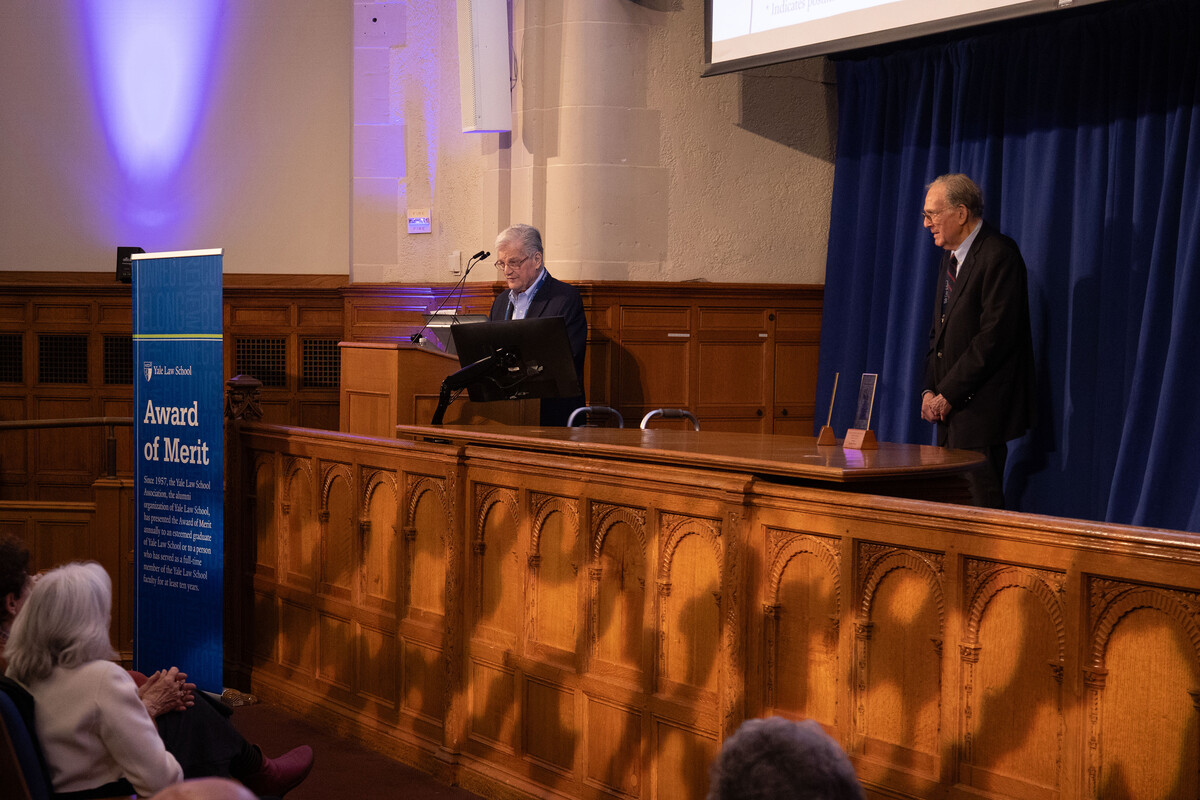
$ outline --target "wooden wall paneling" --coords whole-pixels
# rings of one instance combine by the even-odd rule
[[[316,479],[311,459],[304,457],[290,457],[284,468],[286,479],[282,501],[282,510],[285,520],[286,537],[282,539],[283,583],[313,594],[317,589],[317,574],[319,557],[320,531],[317,517],[318,499]]]
[[[29,498],[28,486],[30,482],[31,472],[29,459],[31,451],[30,440],[33,434],[28,431],[13,431],[0,433],[0,500],[21,500]],[[28,419],[25,396],[7,392],[0,396],[0,419]]]
[[[721,746],[716,733],[656,717],[653,721],[652,736],[653,757],[650,766],[650,790],[647,794],[651,800],[669,800],[673,798],[691,798],[698,800],[705,797],[708,789],[708,768]]]
[[[118,475],[132,476],[135,472],[135,459],[134,430],[133,426],[114,426],[112,430],[116,440],[116,470]],[[106,386],[106,392],[99,397],[99,416],[126,418],[135,418],[132,399],[125,394],[109,393]],[[98,452],[101,463],[97,467],[102,474],[105,470],[107,439],[109,431],[103,427],[98,427],[101,440],[101,448]]]
[[[1058,797],[1062,789],[1064,717],[1064,674],[1067,643],[1064,594],[1066,577],[1063,573],[968,558],[963,573],[964,628],[960,646],[958,780],[966,786],[1011,796]]]
[[[526,586],[525,653],[569,671],[577,671],[582,667],[578,657],[582,638],[581,622],[582,616],[581,568],[585,561],[586,543],[582,535],[580,503],[578,497],[565,497],[535,492],[530,497],[532,521]]]
[[[855,751],[862,753],[868,775],[887,775],[889,781],[901,783],[914,792],[928,792],[941,780],[940,729],[942,706],[942,662],[946,612],[944,589],[944,553],[859,541],[856,556],[856,651],[853,682],[855,708],[861,710],[854,720]]]
[[[364,490],[364,508],[363,521],[359,527],[362,544],[361,551],[361,577],[362,595],[359,602],[391,619],[396,618],[401,560],[401,543],[399,517],[401,498],[396,472],[390,469],[363,466],[361,474]]]
[[[817,363],[821,322],[819,303],[816,309],[779,308],[774,311],[774,378],[773,385],[774,433],[814,436],[813,421],[815,416],[823,421],[828,412],[828,398],[816,398]],[[843,386],[857,387],[859,376],[842,376]]]
[[[839,697],[842,684],[838,647],[843,599],[840,541],[835,538],[771,527],[765,529],[763,571],[761,632],[756,637],[763,643],[761,681],[754,694],[763,709],[755,715],[779,714],[793,718],[813,718],[831,732],[839,726]]]
[[[281,529],[277,520],[277,514],[281,513],[278,500],[281,487],[277,481],[278,457],[274,452],[260,452],[253,453],[247,461],[250,465],[254,489],[251,499],[253,504],[244,517],[253,521],[253,529],[242,533],[248,538],[252,537],[255,545],[253,555],[253,571],[266,581],[276,581],[278,577],[279,553],[281,548],[278,534]]]
[[[692,396],[694,400],[690,409],[701,421],[702,429],[763,433],[770,432],[773,405],[771,395],[774,368],[773,323],[771,310],[765,308],[702,306],[696,309],[697,328],[695,333],[697,362]]]
[[[1195,796],[1200,743],[1200,547],[1186,535],[761,483],[748,477],[474,447],[352,439],[323,434],[251,424],[250,447],[278,462],[275,495],[285,497],[301,462],[380,469],[399,476],[397,622],[380,612],[364,592],[350,604],[332,596],[340,580],[324,580],[319,597],[259,566],[252,673],[257,692],[300,699],[310,708],[340,715],[366,739],[412,748],[464,785],[522,796],[702,797],[708,760],[745,714],[816,718],[847,748],[867,788],[885,797],[1068,798]],[[320,503],[304,503],[276,516],[282,561],[289,564],[293,513],[321,514]],[[339,662],[315,651],[345,640],[358,666],[346,690]],[[444,584],[443,615],[415,565],[433,564],[431,582]],[[421,542],[426,526],[445,550],[443,572]],[[334,481],[325,507],[331,517],[344,505]],[[321,537],[335,536],[331,519],[318,528]],[[339,573],[336,560],[322,565],[323,575]]]
[[[453,465],[422,463],[412,465],[403,474],[401,533],[401,564],[399,626],[402,647],[401,712],[412,732],[456,752],[461,745],[463,712],[462,643],[462,579],[460,567],[463,539],[454,510],[460,507],[454,495],[457,484]]]
[[[30,452],[29,456],[34,480],[34,495],[35,499],[82,501],[91,500],[90,482],[99,474],[104,448],[101,427],[80,429],[64,428],[35,430],[29,433]],[[36,419],[60,419],[95,416],[93,402],[85,388],[77,390],[56,386],[52,389],[46,390],[35,401],[33,412]]]
[[[1200,797],[1200,781],[1196,765],[1200,762],[1200,726],[1198,722],[1200,699],[1200,593],[1089,575],[1087,580],[1089,655],[1084,671],[1087,743],[1085,797]]]
[[[646,683],[650,665],[647,661],[653,649],[653,628],[646,623],[654,617],[649,604],[653,599],[649,583],[652,578],[653,546],[647,526],[647,513],[644,507],[621,505],[593,500],[590,509],[590,520],[588,564],[589,592],[587,673],[641,689]]]
[[[658,693],[715,708],[721,665],[721,586],[723,557],[720,521],[662,512],[659,528],[663,534],[656,578],[659,606],[656,677]]]
[[[445,624],[447,609],[446,587],[448,578],[448,556],[453,550],[455,532],[452,527],[450,487],[445,476],[419,474],[410,472],[406,474],[405,506],[406,512],[403,534],[406,550],[405,554],[406,576],[404,583],[407,593],[404,605],[404,616],[409,619],[441,629]]]
[[[709,428],[812,433],[794,417],[813,401],[804,393],[815,387],[816,347],[820,321],[820,287],[689,283],[579,282],[589,320],[589,352],[585,367],[585,394],[590,403],[617,407],[633,424],[651,408],[704,406]],[[415,286],[347,283],[345,276],[226,275],[224,290],[224,364],[229,377],[237,373],[237,343],[246,339],[282,340],[284,349],[283,386],[265,385],[260,400],[266,422],[337,430],[340,416],[337,381],[305,361],[306,342],[315,349],[340,341],[403,341],[422,324],[421,314],[437,306],[454,291],[454,283]],[[108,385],[103,382],[103,337],[130,335],[132,314],[130,287],[100,273],[9,273],[4,274],[5,290],[15,299],[0,306],[0,331],[21,334],[25,380],[6,395],[27,402],[19,418],[37,417],[40,400],[75,395],[89,403],[88,416],[98,416],[132,398],[132,384]],[[89,336],[89,383],[78,387],[36,384],[39,333],[75,333]],[[78,469],[41,479],[35,464],[22,476],[11,455],[0,449],[0,491],[11,497],[59,497],[78,500],[102,466],[97,459],[84,478]],[[450,302],[469,313],[485,313],[501,285],[497,282],[469,282]],[[763,309],[769,324],[784,315],[780,336],[770,337],[765,357],[740,358],[760,336]],[[800,385],[779,389],[773,365],[761,374],[762,361],[781,364],[785,351],[791,364],[800,363],[812,375],[779,377]],[[758,416],[763,379],[767,398],[785,398],[787,414]],[[27,438],[21,460],[31,459],[42,449]],[[84,434],[96,438],[89,451],[103,452],[103,434],[99,430]],[[700,380],[707,391],[730,388],[735,394],[701,397]],[[132,472],[132,460],[121,457],[120,473]],[[729,381],[707,380],[709,375],[731,374]],[[803,352],[799,362],[788,348],[795,346]],[[11,434],[0,448],[13,447]],[[738,329],[742,316],[750,328]]]
[[[313,599],[319,618],[316,677],[320,685],[332,696],[347,700],[359,685],[359,667],[362,662],[362,652],[356,649],[358,617],[356,609],[361,608],[362,598],[356,596],[356,565],[360,560],[358,528],[352,473],[347,463],[322,461],[318,463],[318,477],[321,487],[320,501],[314,513],[320,532],[317,544],[318,564],[318,590]]]
[[[693,336],[693,309],[689,306],[647,305],[625,305],[619,311],[620,350],[617,374],[617,407],[626,417],[628,425],[634,426],[647,411],[657,407],[687,408],[692,400],[692,377],[695,370]]]
[[[588,338],[583,381],[585,399],[589,405],[600,405],[615,407],[619,393],[619,366],[621,350],[617,334],[619,306],[612,302],[602,302],[595,293],[584,307],[588,323]]]

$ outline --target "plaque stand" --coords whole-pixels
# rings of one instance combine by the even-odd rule
[[[835,377],[828,411],[826,424],[820,430],[817,440],[817,446],[836,446],[837,442],[836,437],[831,426],[831,421],[838,380],[840,373],[835,373]]]
[[[861,429],[854,428],[847,430],[843,444],[843,449],[866,450],[877,450],[878,446],[876,438],[873,432],[869,429]]]

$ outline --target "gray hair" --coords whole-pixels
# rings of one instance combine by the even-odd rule
[[[21,611],[15,619],[5,651],[9,676],[25,684],[46,678],[55,667],[73,668],[97,660],[111,660],[117,657],[109,638],[112,597],[111,579],[103,567],[94,562],[68,564],[50,571],[40,577]]]
[[[947,202],[951,206],[965,206],[972,217],[981,218],[984,210],[982,192],[979,186],[967,175],[959,173],[952,173],[938,177],[926,187],[927,191],[935,185],[941,185],[945,190]]]
[[[779,717],[747,720],[725,743],[710,769],[710,784],[707,800],[862,800],[863,793],[852,765],[842,748],[813,720],[795,722]]]
[[[498,250],[502,244],[519,244],[529,256],[536,252],[544,256],[541,235],[537,228],[527,224],[519,223],[507,228],[497,236],[495,246]]]

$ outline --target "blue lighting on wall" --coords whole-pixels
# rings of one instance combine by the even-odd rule
[[[180,216],[183,193],[177,183],[203,116],[225,0],[83,0],[81,7],[89,53],[93,89],[110,148],[126,183],[121,189],[122,217],[131,232],[165,227]]]

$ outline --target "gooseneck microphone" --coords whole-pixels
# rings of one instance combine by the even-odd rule
[[[438,314],[447,304],[456,292],[461,296],[463,285],[474,265],[491,256],[490,251],[482,250],[471,256],[462,276],[456,284],[430,316]],[[418,331],[410,336],[410,342],[416,344],[421,341],[423,332],[427,329],[429,323],[427,320]]]

